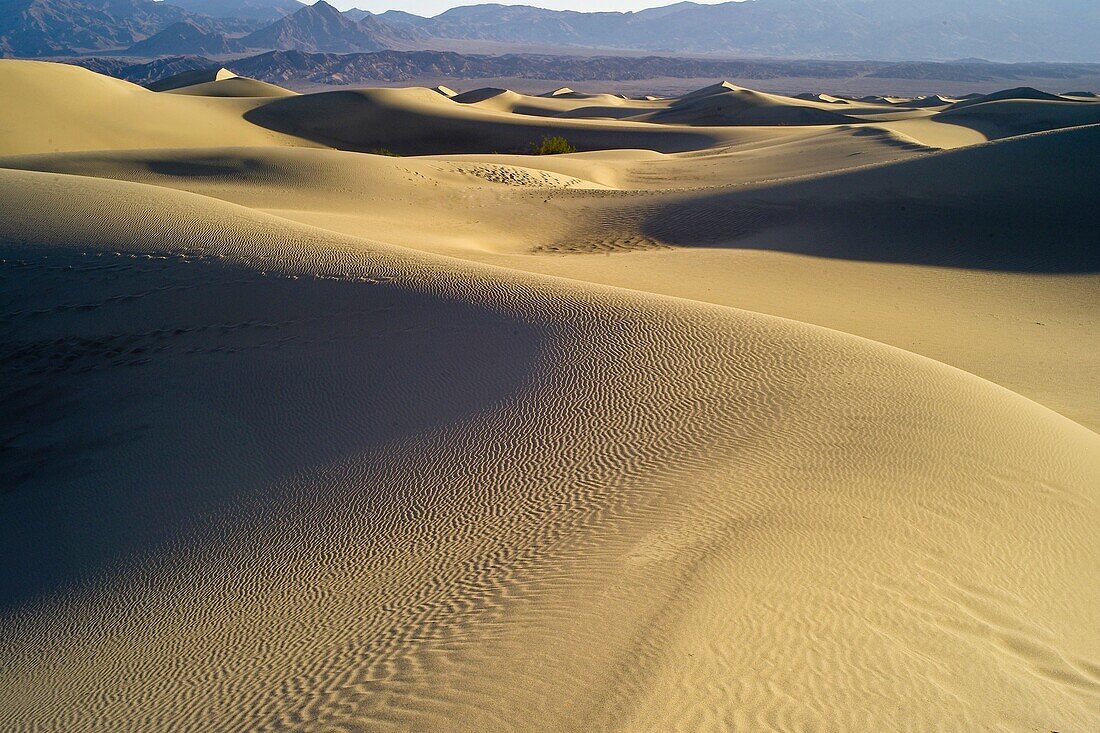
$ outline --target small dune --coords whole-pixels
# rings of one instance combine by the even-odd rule
[[[653,122],[698,125],[808,125],[839,124],[851,122],[852,118],[825,108],[833,103],[819,101],[813,102],[767,94],[741,88],[728,83],[722,83],[685,95],[674,101],[666,109],[652,113],[644,119]]]
[[[520,95],[505,89],[488,87],[476,89],[459,94],[453,95],[453,100],[461,104],[479,104],[491,100],[501,99],[505,101],[520,97]]]
[[[566,86],[563,86],[546,93],[541,96],[552,97],[557,97],[573,95],[575,94],[574,90]]]
[[[147,85],[147,88],[153,91],[168,91],[196,85],[207,84],[235,79],[239,77],[235,73],[223,67],[215,67],[215,68],[187,71],[164,78]]]
[[[1058,95],[1046,92],[1030,87],[1017,87],[983,95],[979,95],[961,99],[955,107],[960,108],[990,102],[1006,100],[1062,101],[1064,99]]]
[[[958,101],[950,99],[937,95],[929,95],[904,102],[903,105],[912,108],[934,108],[950,106]]]
[[[167,91],[168,94],[177,94],[212,97],[271,98],[294,96],[296,93],[278,86],[257,80],[239,77],[179,87]]]
[[[1084,126],[1100,123],[1100,104],[1060,99],[1053,101],[1008,99],[957,105],[935,115],[932,120],[975,129],[990,139],[1000,139],[1038,132]]]

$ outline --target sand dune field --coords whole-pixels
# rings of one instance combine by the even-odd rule
[[[63,64],[0,60],[0,353],[3,371],[0,515],[0,731],[976,731],[1090,733],[1100,727],[1100,245],[1094,210],[1100,183],[1100,100],[1017,88],[983,98],[845,99],[821,90],[791,98],[720,83],[673,100],[551,91],[375,89],[299,94],[224,72],[193,74],[146,89]],[[531,155],[544,137],[560,135],[578,152]]]

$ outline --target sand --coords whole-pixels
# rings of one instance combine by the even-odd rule
[[[156,93],[58,64],[0,61],[0,233],[5,489],[1,494],[0,730],[360,731],[1093,730],[1100,727],[1100,403],[1100,266],[1090,214],[1100,147],[1094,100],[996,98],[960,109],[787,98],[719,84],[688,98],[640,101],[581,94],[451,96],[427,89],[369,90],[288,96],[212,95],[209,84],[260,90],[237,78],[204,79]],[[546,133],[563,134],[583,151],[558,157],[516,154]]]
[[[129,83],[99,75],[78,67],[52,63],[6,60],[0,67],[0,86],[6,103],[0,108],[0,154],[74,151],[94,149],[156,148],[165,146],[254,145],[309,145],[313,143],[249,124],[243,118],[243,114],[268,100],[243,98],[227,98],[157,93]]]

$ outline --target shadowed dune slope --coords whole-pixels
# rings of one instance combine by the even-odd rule
[[[1100,256],[1094,223],[1079,216],[1094,198],[1093,181],[1100,162],[1100,124],[1020,137],[805,180],[687,199],[683,204],[648,208],[645,232],[663,243],[772,248],[828,257],[1014,271],[1061,272],[1100,272]],[[814,236],[791,236],[795,229]]]
[[[933,121],[962,126],[979,131],[989,139],[996,139],[1070,127],[1100,124],[1100,103],[1088,102],[1017,100],[1007,99],[948,109],[935,115]]]
[[[204,197],[126,182],[0,170],[5,289],[5,404],[14,405],[16,485],[1,498],[7,598],[23,598],[5,613],[0,642],[8,666],[0,687],[3,726],[55,730],[244,729],[637,730],[820,727],[926,731],[947,718],[972,728],[1092,728],[1100,695],[1094,572],[1100,437],[1019,396],[937,363],[846,335],[745,312],[470,265],[324,232]]]
[[[655,104],[636,100],[629,100],[610,94],[580,94],[571,91],[533,96],[520,94],[508,90],[492,88],[484,88],[470,91],[454,97],[456,102],[475,106],[482,109],[533,116],[569,118],[597,118],[624,119],[641,116],[666,107],[665,102]]]
[[[457,94],[451,97],[456,103],[465,104],[482,104],[486,102],[507,102],[517,99],[521,99],[523,95],[517,93],[506,89],[493,87],[484,87]]]
[[[518,152],[528,150],[544,136],[562,134],[579,149],[645,148],[667,153],[709,147],[724,138],[720,131],[667,128],[640,123],[565,120],[519,115],[460,103],[427,89],[372,89],[321,93],[277,100],[248,111],[244,117],[257,125],[344,149],[362,151],[384,146],[402,154]]]

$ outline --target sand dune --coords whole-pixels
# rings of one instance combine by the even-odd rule
[[[538,96],[525,95],[499,88],[476,89],[456,96],[454,101],[486,110],[523,115],[557,118],[606,119],[637,121],[697,127],[800,125],[823,125],[859,122],[887,115],[888,120],[913,116],[913,110],[896,110],[885,104],[865,104],[852,102],[828,95],[808,94],[791,97],[763,93],[722,82],[673,99],[650,97],[633,100],[610,94],[580,94],[566,87]],[[837,112],[841,103],[850,108]]]
[[[54,63],[8,60],[0,64],[0,90],[5,102],[0,108],[0,154],[11,154],[77,150],[234,145],[314,145],[310,141],[276,132],[247,122],[242,116],[264,101],[252,99],[224,99],[157,93],[126,82],[105,77],[77,67]]]
[[[808,101],[821,102],[832,104],[848,104],[852,101],[841,97],[826,94],[806,92],[795,95],[795,99],[800,99]],[[876,99],[874,101],[882,101]]]
[[[1100,533],[1100,427],[1096,237],[1088,215],[1097,172],[1100,126],[1080,125],[971,146],[986,135],[918,109],[876,121],[878,103],[826,104],[852,118],[843,124],[706,126],[521,113],[508,92],[461,103],[431,89],[373,90],[245,100],[155,92],[52,65],[0,61],[0,250],[5,490],[1,495],[0,729],[361,731],[1091,730],[1100,726]],[[803,101],[718,85],[689,98],[638,103],[705,113],[707,98],[787,110]],[[551,130],[592,151],[560,156],[494,155]],[[576,111],[612,102],[566,94],[530,98]],[[442,156],[399,158],[355,152],[377,146]],[[41,110],[26,95],[46,88]]]
[[[646,119],[656,122],[702,125],[814,125],[841,124],[854,121],[851,117],[827,108],[833,104],[826,102],[811,102],[762,93],[724,83],[689,94],[670,104],[668,109],[653,113]]]
[[[1046,92],[1030,87],[1019,87],[1004,90],[984,95],[978,95],[963,99],[956,104],[959,108],[996,101],[1007,100],[1058,101],[1064,100],[1059,95]]]
[[[480,109],[530,116],[565,118],[639,119],[654,110],[663,108],[664,104],[648,104],[638,100],[627,100],[619,96],[610,94],[581,94],[565,87],[542,95],[532,96],[495,88],[481,88],[454,97],[456,102],[473,105]]]
[[[904,106],[914,108],[936,108],[950,106],[959,100],[950,99],[937,95],[928,96],[903,102]]]
[[[1037,132],[1087,125],[1100,124],[1100,104],[1064,101],[1051,102],[1024,100],[998,100],[945,110],[934,116],[934,120],[971,128],[977,130],[991,140]]]
[[[1091,246],[1097,236],[1092,222],[1076,217],[1095,196],[1090,184],[1100,163],[1100,125],[1090,125],[951,150],[896,163],[865,167],[810,180],[754,187],[750,193],[720,193],[716,197],[690,196],[687,206],[698,209],[684,212],[670,206],[656,207],[647,227],[663,240],[696,244],[714,244],[735,241],[773,227],[808,226],[815,232],[812,238],[781,236],[784,248],[801,241],[807,253],[845,257],[1015,271],[1100,272],[1100,251]],[[798,213],[800,202],[814,201],[811,211]],[[1023,177],[1030,185],[1021,190],[1015,177]],[[942,191],[944,180],[951,180],[951,191]],[[692,226],[683,225],[682,218],[699,222]],[[1056,230],[1056,239],[1042,236]],[[757,210],[746,210],[745,201]]]
[[[494,100],[498,98],[503,97],[505,101],[512,99],[520,99],[525,96],[509,90],[495,87],[483,87],[454,95],[454,101],[463,104],[478,104],[490,100]]]
[[[1100,428],[1098,356],[1092,345],[1100,320],[1095,304],[1100,281],[1094,225],[1076,213],[1090,208],[1100,127],[1089,127],[1021,138],[809,179],[747,187],[742,190],[620,198],[597,212],[591,226],[581,226],[550,246],[552,251],[583,254],[635,249],[628,266],[596,257],[585,261],[510,259],[499,263],[565,276],[743,307],[836,328],[923,353],[978,374],[1052,406],[1094,428]],[[573,221],[592,206],[582,201],[558,207],[562,217]],[[1026,191],[1015,182],[1029,180]]]
[[[513,114],[461,103],[463,95],[450,99],[425,89],[380,89],[315,94],[277,100],[250,110],[245,115],[245,119],[257,125],[339,148],[361,151],[383,146],[402,154],[424,154],[458,152],[524,152],[546,135],[565,134],[579,149],[647,148],[665,152],[691,150],[712,145],[723,137],[719,131],[669,128],[637,122],[574,121]]]

